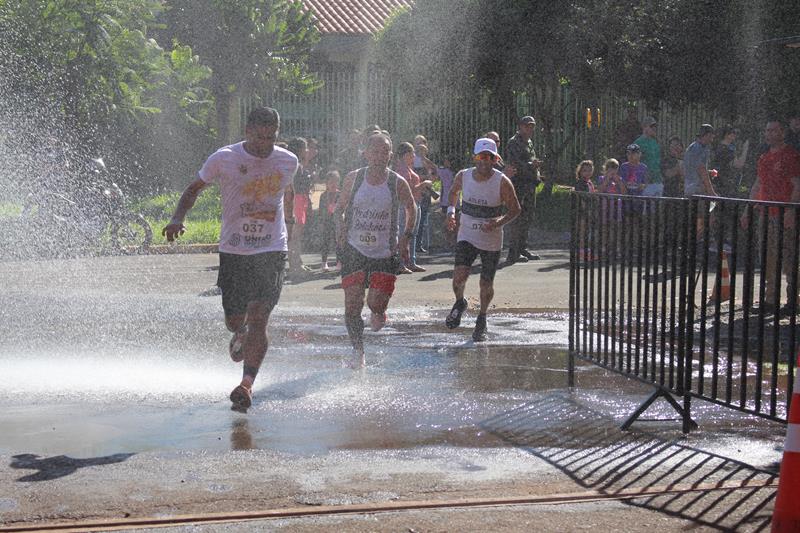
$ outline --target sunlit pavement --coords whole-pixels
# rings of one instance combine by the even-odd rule
[[[240,366],[229,361],[219,296],[199,296],[216,282],[216,255],[201,254],[0,263],[4,284],[0,302],[0,519],[4,526],[41,521],[157,517],[290,508],[342,507],[387,502],[531,497],[552,494],[622,494],[626,491],[722,487],[718,489],[573,503],[533,503],[463,509],[411,509],[340,516],[327,515],[178,527],[172,530],[489,530],[679,530],[690,526],[758,531],[768,524],[784,428],[697,401],[693,411],[701,429],[685,438],[666,403],[648,411],[647,417],[663,420],[637,422],[629,433],[617,427],[651,391],[647,387],[581,364],[575,390],[566,388],[568,255],[563,251],[544,251],[542,261],[505,267],[498,274],[488,342],[475,345],[470,338],[477,300],[477,275],[468,284],[471,305],[459,330],[446,330],[442,320],[452,304],[450,256],[424,256],[425,273],[400,277],[384,331],[367,334],[367,368],[353,372],[341,364],[350,353],[341,314],[343,295],[334,274],[313,273],[287,283],[270,325],[271,346],[247,416],[230,411],[226,393],[239,381]],[[736,483],[755,484],[744,489],[730,489]]]

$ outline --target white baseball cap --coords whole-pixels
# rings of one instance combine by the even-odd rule
[[[489,152],[496,156],[498,155],[496,143],[492,139],[486,138],[480,138],[476,140],[473,152],[476,155],[482,152]]]

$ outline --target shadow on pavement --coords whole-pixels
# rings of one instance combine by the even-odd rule
[[[16,454],[10,464],[10,468],[38,470],[38,472],[21,477],[16,481],[25,482],[47,481],[71,475],[81,468],[92,466],[99,466],[123,462],[135,454],[131,453],[121,453],[107,456],[83,459],[76,459],[64,455],[45,458],[41,458],[34,454]]]
[[[583,405],[566,395],[554,394],[540,402],[528,403],[482,422],[481,426],[507,442],[547,462],[568,476],[582,487],[612,495],[624,490],[687,487],[702,487],[725,482],[775,482],[778,473],[755,468],[750,465],[637,430],[621,431],[612,419]],[[625,503],[691,521],[698,525],[724,531],[750,530],[757,531],[769,529],[771,517],[769,505],[775,496],[774,487],[750,487],[735,489],[652,495],[625,501]]]

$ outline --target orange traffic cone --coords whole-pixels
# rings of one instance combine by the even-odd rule
[[[795,532],[800,532],[800,480],[800,368],[796,365],[793,393],[788,420],[787,434],[781,466],[778,490],[772,520],[772,533]],[[800,351],[797,358],[800,365]]]
[[[715,285],[711,295],[708,301],[710,303],[715,303],[719,298],[720,301],[731,300],[732,297],[730,287],[730,275],[727,258],[727,252],[722,251],[721,273],[720,280],[720,286]]]

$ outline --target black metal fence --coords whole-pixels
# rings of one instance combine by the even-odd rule
[[[762,417],[785,422],[791,397],[797,347],[798,243],[800,212],[791,204],[697,196],[687,199],[576,193],[573,197],[572,238],[570,268],[570,385],[574,385],[574,358],[580,358],[655,386],[654,394],[622,425],[625,429],[659,397],[667,399],[682,416],[684,432],[692,428],[691,399],[695,397]]]

